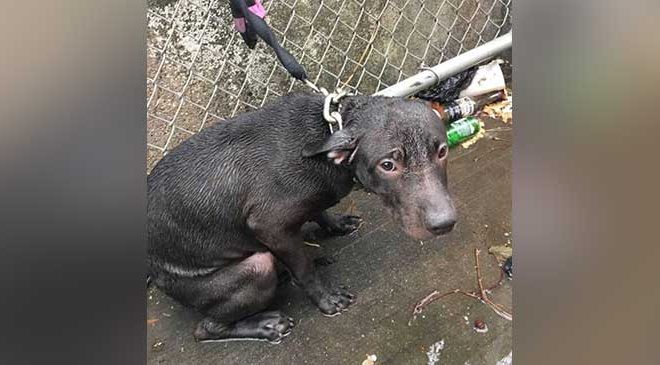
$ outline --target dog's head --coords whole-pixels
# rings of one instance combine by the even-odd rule
[[[331,135],[314,153],[325,153],[335,164],[350,164],[358,180],[368,189],[379,195],[394,218],[400,223],[407,234],[415,239],[425,239],[450,232],[456,223],[456,211],[447,189],[447,176],[446,172],[448,151],[445,126],[426,102],[399,98],[365,97],[355,97],[347,100],[344,110],[346,128]]]

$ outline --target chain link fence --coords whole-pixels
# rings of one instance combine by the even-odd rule
[[[504,34],[511,28],[511,0],[265,0],[263,4],[267,11],[266,19],[283,46],[289,50],[306,69],[311,82],[328,89],[342,87],[356,93],[372,94],[419,72],[421,66],[435,65]],[[234,28],[228,0],[149,0],[147,18],[147,172],[169,150],[204,127],[243,112],[258,108],[273,99],[290,91],[309,90],[303,83],[293,80],[280,64],[272,51],[260,40],[255,50],[250,50]]]

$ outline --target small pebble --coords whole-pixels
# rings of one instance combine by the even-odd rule
[[[486,333],[488,330],[488,328],[485,322],[479,319],[476,319],[474,323],[474,330],[479,333]]]

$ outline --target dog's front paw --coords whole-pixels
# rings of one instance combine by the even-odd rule
[[[332,290],[329,290],[322,295],[318,301],[317,304],[318,307],[323,314],[327,316],[334,316],[339,314],[354,302],[355,296],[342,288],[337,288]]]
[[[353,232],[358,229],[362,220],[359,216],[349,215],[336,215],[328,215],[326,224],[324,227],[330,234],[337,235],[345,235]]]

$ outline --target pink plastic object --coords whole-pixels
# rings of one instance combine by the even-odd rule
[[[248,10],[259,17],[263,19],[267,13],[259,0],[254,0],[254,5],[250,6]],[[242,17],[238,18],[234,18],[234,27],[238,32],[243,33],[246,31],[246,27],[245,18]]]

